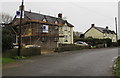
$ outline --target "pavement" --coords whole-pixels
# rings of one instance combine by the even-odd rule
[[[118,56],[118,48],[104,48],[102,49],[89,49],[85,50],[71,51],[59,53],[51,53],[45,54],[38,56],[31,57],[30,59],[22,60],[20,60],[16,62],[9,64],[3,65],[3,69],[2,72],[3,76],[112,76],[112,66],[114,57]]]

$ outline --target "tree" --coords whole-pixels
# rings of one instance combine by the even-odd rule
[[[10,30],[3,28],[2,31],[2,49],[4,53],[5,50],[12,49],[12,44],[14,40],[14,37],[12,36],[14,36],[11,32]]]
[[[0,21],[0,22],[2,29],[1,27],[2,33],[2,47],[3,53],[6,49],[7,50],[12,48],[12,44],[14,39],[13,38],[13,34],[12,34],[10,29],[8,29],[6,28],[8,27],[3,25],[8,25],[12,20],[12,18],[9,14],[5,13],[0,13],[0,18],[1,16]]]
[[[12,20],[12,16],[8,15],[10,14],[4,13],[0,13],[0,18],[1,16],[0,21],[0,26],[3,27],[5,27],[1,24],[9,24]]]

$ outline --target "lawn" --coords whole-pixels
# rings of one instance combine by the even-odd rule
[[[118,59],[116,61],[115,74],[115,76],[118,76],[120,78],[120,57],[118,57]]]
[[[11,58],[2,58],[2,64],[7,64],[8,63],[15,62],[15,60]]]

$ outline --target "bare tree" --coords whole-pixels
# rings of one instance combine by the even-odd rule
[[[8,15],[10,14],[4,13],[0,13],[0,18],[1,16],[0,20],[2,20],[0,22],[3,23],[7,24],[11,22],[12,20],[12,16]]]

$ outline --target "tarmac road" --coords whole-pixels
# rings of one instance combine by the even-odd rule
[[[112,72],[111,68],[113,61],[112,61],[114,57],[116,57],[118,54],[118,48],[107,48],[105,49],[92,49],[76,51],[72,51],[60,53],[48,54],[39,56],[35,56],[27,60],[23,60],[19,61],[19,63],[23,63],[25,64],[21,64],[15,65],[14,63],[14,65],[10,67],[10,64],[8,67],[4,67],[3,65],[3,76],[109,76],[113,75],[110,73]]]

